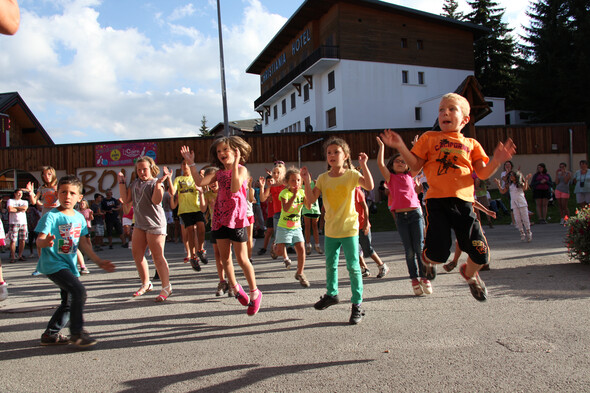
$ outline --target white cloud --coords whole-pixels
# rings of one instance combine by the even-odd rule
[[[185,18],[185,17],[193,15],[196,11],[196,10],[193,4],[190,3],[182,7],[175,8],[168,18],[170,21],[174,21]]]

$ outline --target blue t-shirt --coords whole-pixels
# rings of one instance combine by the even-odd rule
[[[86,220],[82,214],[74,210],[74,216],[66,216],[55,207],[41,218],[35,229],[37,233],[51,234],[55,236],[53,247],[46,247],[41,249],[41,256],[37,265],[37,270],[44,275],[55,273],[64,269],[68,269],[77,277],[80,275],[77,268],[77,253],[80,237],[88,234],[88,232]]]

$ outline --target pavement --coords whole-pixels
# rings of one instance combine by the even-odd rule
[[[9,283],[9,298],[0,303],[0,392],[46,392],[67,391],[102,392],[498,392],[590,392],[590,266],[568,260],[563,243],[565,229],[557,224],[533,225],[533,242],[521,243],[516,229],[507,225],[485,230],[492,250],[491,270],[480,273],[489,290],[489,300],[483,303],[475,300],[457,270],[446,274],[440,267],[432,295],[414,297],[405,263],[403,249],[397,232],[373,233],[374,248],[392,270],[384,279],[376,279],[377,267],[370,264],[373,276],[364,280],[364,307],[367,315],[359,325],[350,326],[350,286],[343,260],[340,266],[340,303],[320,312],[311,307],[325,291],[324,257],[313,252],[308,258],[305,271],[312,287],[303,289],[294,278],[295,269],[285,270],[282,261],[254,255],[257,282],[264,295],[260,313],[248,318],[245,308],[232,298],[215,296],[217,278],[213,260],[198,273],[184,263],[181,245],[167,242],[165,254],[171,267],[173,294],[165,303],[154,303],[159,288],[137,299],[131,296],[140,286],[130,250],[118,246],[101,254],[116,263],[118,271],[108,274],[89,262],[91,274],[81,277],[89,293],[85,311],[86,329],[100,342],[90,350],[80,350],[72,346],[41,347],[38,341],[59,299],[59,290],[46,277],[31,277],[36,260],[8,264],[8,254],[2,255],[5,280]],[[208,255],[212,258],[212,248],[207,244]],[[240,272],[238,281],[247,284]]]

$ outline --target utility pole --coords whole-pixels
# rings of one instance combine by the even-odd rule
[[[223,51],[222,28],[221,19],[220,4],[220,0],[217,0],[218,27],[219,40],[220,60],[221,82],[221,87],[223,107],[224,121],[224,129],[223,136],[229,136],[229,130],[227,106],[225,75],[224,58]]]

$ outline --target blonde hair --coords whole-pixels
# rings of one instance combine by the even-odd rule
[[[56,185],[58,180],[56,174],[56,170],[51,166],[43,166],[41,169],[42,181],[44,181],[43,178],[43,174],[47,171],[51,173],[51,179],[49,184],[44,184],[44,186],[54,186]]]
[[[159,167],[155,164],[155,162],[151,157],[147,156],[142,156],[137,159],[137,160],[135,164],[135,171],[133,172],[137,173],[137,164],[141,162],[147,162],[149,165],[150,170],[152,177],[156,177],[160,172],[160,171]]]
[[[349,146],[345,140],[341,138],[336,137],[332,137],[325,142],[323,147],[325,152],[327,152],[327,148],[332,145],[339,146],[348,157],[347,158],[344,163],[344,168],[349,169],[353,169],[352,161],[350,157],[351,155]],[[328,170],[332,168],[330,166],[328,163]]]
[[[300,174],[300,170],[298,168],[294,167],[290,167],[286,172],[284,178],[284,182],[287,183],[292,175],[295,174]]]
[[[212,144],[210,148],[210,161],[212,165],[219,168],[224,169],[223,163],[218,159],[217,154],[217,146],[220,144],[227,144],[232,150],[239,149],[240,151],[240,159],[241,163],[245,163],[250,155],[252,148],[246,141],[241,138],[237,136],[229,136],[216,139]]]
[[[441,102],[444,100],[452,100],[456,101],[464,116],[469,116],[470,114],[470,105],[468,100],[464,97],[456,93],[448,93],[444,95],[443,95],[440,101]]]

